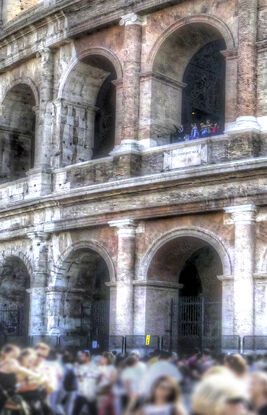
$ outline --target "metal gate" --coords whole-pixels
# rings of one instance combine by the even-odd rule
[[[82,308],[82,319],[81,323],[82,331],[87,333],[90,343],[94,341],[98,341],[109,336],[109,316],[110,302],[105,300],[101,300],[97,301],[93,301],[89,304],[83,305]]]
[[[1,307],[0,310],[0,333],[1,335],[10,336],[19,336],[24,334],[25,329],[24,318],[23,309],[14,306],[9,308],[7,306],[5,307]]]
[[[206,348],[213,350],[220,350],[221,346],[221,301],[213,301],[203,298],[205,297],[201,295],[196,297],[180,297],[177,301],[172,299],[170,306],[170,326],[168,338],[166,342],[170,350],[175,350],[179,352],[188,354],[193,353],[197,348],[201,351]]]

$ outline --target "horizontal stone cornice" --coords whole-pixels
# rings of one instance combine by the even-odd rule
[[[68,193],[45,196],[25,202],[14,203],[1,211],[1,219],[8,218],[22,214],[23,216],[34,211],[47,208],[62,209],[82,203],[94,203],[98,197],[102,200],[120,197],[130,197],[134,196],[136,200],[148,191],[162,194],[173,187],[177,195],[177,199],[172,199],[172,203],[164,208],[160,201],[152,206],[134,207],[133,213],[129,204],[126,211],[120,204],[114,213],[106,212],[105,217],[105,223],[112,220],[116,219],[116,214],[125,217],[136,219],[149,217],[153,207],[153,215],[162,215],[165,208],[170,216],[179,212],[183,213],[185,208],[191,212],[222,210],[229,205],[227,185],[227,179],[231,188],[231,194],[235,193],[235,203],[245,204],[249,202],[249,192],[247,188],[245,196],[240,184],[255,178],[255,187],[258,191],[252,193],[250,197],[259,206],[265,205],[267,201],[266,191],[258,187],[260,178],[266,177],[266,159],[254,159],[251,166],[247,160],[240,162],[231,163],[231,169],[226,168],[224,172],[218,169],[219,165],[205,166],[194,170],[199,174],[193,178],[191,169],[176,171],[130,179],[79,188]],[[210,202],[201,191],[198,197],[190,198],[190,203],[184,195],[185,185],[188,190],[189,182],[191,188],[219,186],[223,186],[218,195],[210,194]],[[103,212],[99,215],[85,215],[81,212],[80,216],[70,217],[67,224],[67,229],[75,223],[81,227],[88,226],[90,222],[101,224],[103,219],[99,220]],[[66,218],[61,218],[54,222],[47,231],[52,232],[56,229],[66,228]],[[18,235],[19,230],[14,229],[9,234]],[[2,226],[0,238],[5,236],[5,230]],[[8,189],[7,183],[0,189]],[[254,171],[249,169],[254,165]],[[236,181],[236,191],[234,191]]]

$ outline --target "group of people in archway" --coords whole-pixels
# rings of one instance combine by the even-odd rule
[[[21,350],[13,345],[6,345],[2,350],[0,365],[0,415],[181,415],[267,415],[267,356],[260,356],[255,359],[246,359],[240,355],[213,356],[209,350],[197,351],[191,356],[178,357],[176,353],[156,350],[141,357],[139,350],[132,350],[127,356],[114,351],[91,356],[90,350],[82,350],[77,353],[70,350],[63,350],[58,354],[43,343],[38,343],[35,348]]]
[[[212,121],[208,119],[199,123],[192,123],[190,128],[183,125],[178,126],[174,125],[175,131],[171,136],[171,143],[182,141],[187,141],[214,136],[219,135],[223,133],[223,128],[217,121]]]

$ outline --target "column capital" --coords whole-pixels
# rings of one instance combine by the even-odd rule
[[[251,223],[256,221],[257,207],[254,203],[250,203],[252,204],[242,205],[232,206],[224,208],[225,212],[230,215],[232,220],[233,220],[233,223]]]
[[[121,19],[119,23],[121,25],[119,26],[137,25],[141,25],[145,24],[145,22],[144,18],[143,18],[138,15],[134,13],[128,13],[128,14],[121,16]]]
[[[27,236],[30,240],[40,242],[45,242],[49,239],[50,235],[49,233],[42,231],[32,231],[27,233]]]
[[[39,47],[41,48],[37,51],[36,56],[37,58],[41,58],[42,63],[47,63],[53,54],[53,50],[51,48],[43,46],[44,47]]]
[[[114,220],[109,222],[109,226],[112,227],[116,227],[119,236],[128,237],[134,237],[136,233],[137,224],[135,220],[131,219],[117,219],[119,220]]]

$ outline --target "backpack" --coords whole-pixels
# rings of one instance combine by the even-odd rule
[[[66,392],[76,391],[78,388],[77,380],[73,370],[68,368],[63,381],[63,386]]]

